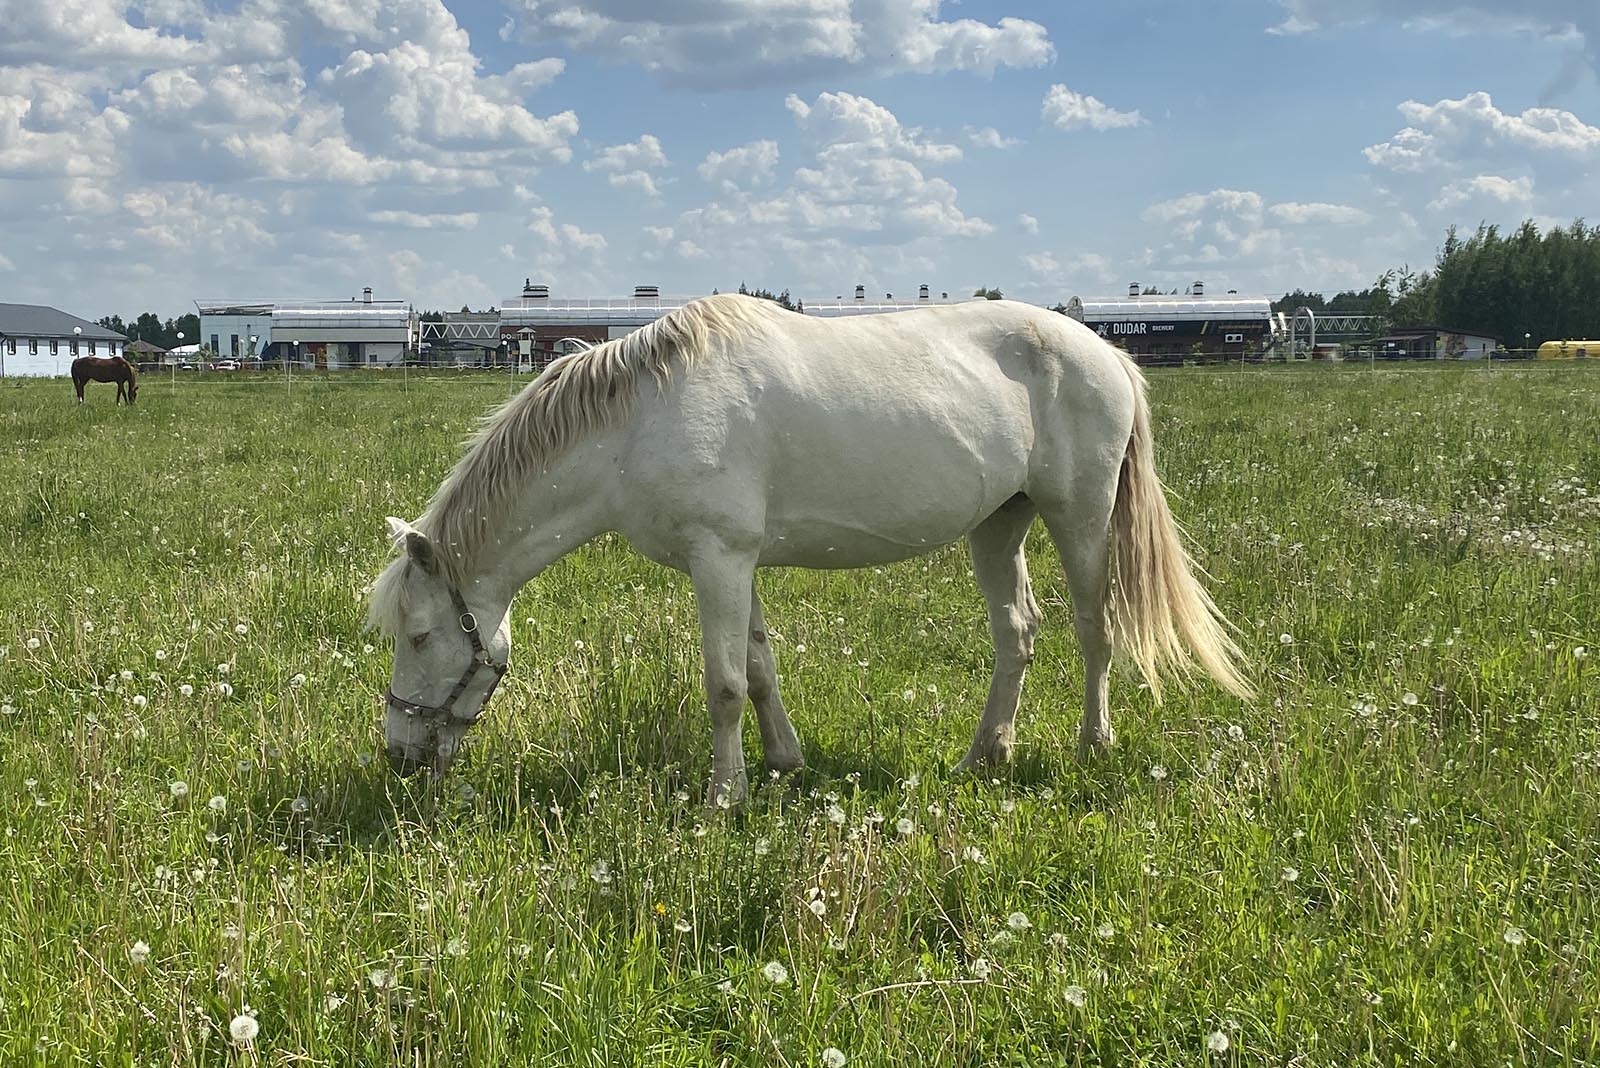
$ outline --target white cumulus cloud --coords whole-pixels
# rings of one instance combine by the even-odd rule
[[[1054,84],[1048,89],[1041,108],[1041,116],[1059,129],[1066,131],[1088,128],[1101,131],[1145,125],[1146,121],[1138,111],[1120,111],[1091,96],[1079,93],[1061,84]]]

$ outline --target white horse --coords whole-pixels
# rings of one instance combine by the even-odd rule
[[[387,698],[386,743],[395,771],[446,771],[467,729],[479,718],[509,659],[509,606],[516,592],[552,563],[605,531],[619,532],[647,558],[690,575],[698,604],[712,739],[711,802],[738,801],[748,786],[739,725],[747,698],[754,702],[767,768],[785,773],[803,766],[804,756],[777,689],[775,661],[754,580],[757,567],[853,568],[907,559],[967,537],[976,580],[986,600],[996,656],[988,699],[963,767],[1009,761],[1020,692],[1041,616],[1031,590],[1022,544],[1036,514],[1043,518],[1064,567],[1087,671],[1079,748],[1086,754],[1112,745],[1106,684],[1114,647],[1130,656],[1159,698],[1163,677],[1182,677],[1198,664],[1226,690],[1247,695],[1227,624],[1197,580],[1155,472],[1143,376],[1128,357],[1068,317],[1016,302],[980,301],[902,313],[834,319],[807,318],[755,297],[717,296],[692,302],[633,333],[559,360],[488,419],[415,525],[388,519],[400,552],[373,585],[370,621],[395,636],[394,676]]]

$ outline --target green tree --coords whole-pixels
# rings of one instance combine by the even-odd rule
[[[976,298],[980,298],[990,300],[999,300],[1003,299],[1003,294],[999,288],[980,288],[975,291],[973,295]]]
[[[770,290],[758,288],[753,290],[748,288],[742,281],[737,292],[741,294],[771,300],[790,310],[799,310],[791,298],[790,291],[786,288],[780,293],[774,293]]]

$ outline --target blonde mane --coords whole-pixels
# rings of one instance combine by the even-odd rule
[[[514,497],[532,476],[589,435],[625,420],[646,374],[664,391],[676,369],[693,366],[720,344],[753,331],[774,314],[789,314],[770,301],[731,294],[697,299],[631,333],[557,360],[528,386],[490,415],[468,443],[467,451],[436,492],[416,526],[433,540],[446,576],[457,583],[472,569],[487,533],[497,527]]]

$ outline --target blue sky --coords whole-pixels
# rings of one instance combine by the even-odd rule
[[[913,0],[192,0],[0,0],[0,299],[48,303],[82,314],[181,313],[197,298],[348,297],[364,286],[429,307],[484,306],[515,294],[526,276],[570,297],[623,293],[644,282],[681,294],[751,284],[827,298],[864,283],[872,293],[993,286],[1037,303],[1122,290],[1128,282],[1261,292],[1362,287],[1388,266],[1430,264],[1447,225],[1566,223],[1600,200],[1600,6],[1589,0],[1447,3],[1430,0],[1268,0],[1149,5]]]

